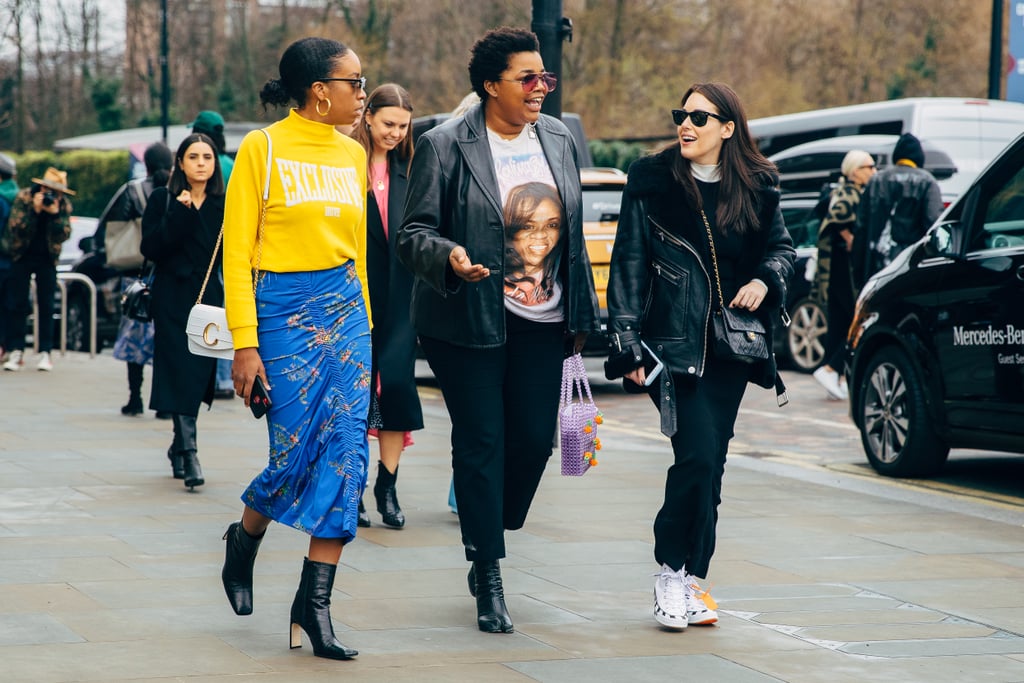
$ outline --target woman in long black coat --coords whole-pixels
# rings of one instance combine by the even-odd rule
[[[396,528],[404,527],[405,519],[397,498],[396,486],[399,461],[403,448],[411,442],[410,432],[423,428],[422,410],[415,382],[416,335],[409,316],[414,276],[396,259],[395,244],[403,213],[408,177],[407,171],[413,151],[411,132],[412,105],[408,91],[395,83],[386,83],[374,89],[366,100],[364,116],[353,136],[366,149],[369,186],[367,206],[367,273],[372,315],[373,390],[377,411],[371,410],[371,427],[379,442],[380,458],[373,491],[377,509],[386,525]],[[360,525],[369,526],[369,519],[360,503]]]
[[[224,214],[224,185],[213,141],[203,134],[191,134],[183,141],[176,152],[175,165],[166,188],[154,189],[142,219],[143,233],[141,251],[146,258],[155,263],[152,310],[155,327],[151,409],[172,414],[174,437],[168,452],[173,474],[191,489],[205,482],[197,455],[196,420],[201,402],[212,403],[215,385],[216,359],[189,353],[185,329],[190,310],[197,300],[217,244]],[[221,257],[218,253],[202,302],[218,306],[223,304],[223,287],[219,277]]]

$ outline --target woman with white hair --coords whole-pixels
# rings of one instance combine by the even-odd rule
[[[846,154],[841,165],[842,176],[831,192],[827,213],[820,226],[817,244],[818,252],[816,281],[814,287],[820,300],[826,305],[828,325],[825,350],[825,363],[814,372],[814,378],[826,389],[829,400],[844,400],[848,398],[848,390],[843,374],[846,333],[853,317],[855,299],[851,268],[850,253],[853,241],[853,231],[863,188],[876,172],[875,161],[869,153],[861,150],[852,150]]]

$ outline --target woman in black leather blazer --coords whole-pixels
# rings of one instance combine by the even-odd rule
[[[716,357],[709,344],[711,314],[721,305],[755,311],[769,331],[782,308],[795,253],[780,211],[774,166],[755,149],[738,96],[725,84],[694,84],[682,98],[683,109],[673,111],[680,143],[631,165],[611,261],[608,300],[612,347],[607,367],[610,378],[624,376],[627,386],[641,391],[646,378],[639,347],[642,339],[667,368],[647,390],[660,409],[662,431],[671,438],[675,460],[668,473],[664,503],[655,520],[655,560],[662,566],[655,585],[655,619],[666,628],[681,630],[689,624],[710,624],[718,620],[714,608],[701,599],[696,579],[705,577],[715,545],[715,526],[728,445],[747,381],[778,387],[774,357],[754,365]],[[719,300],[708,232],[713,233],[723,300]]]
[[[473,48],[469,69],[472,85],[482,102],[462,116],[425,133],[417,142],[398,245],[398,257],[415,275],[411,313],[422,347],[441,388],[452,422],[452,451],[456,497],[467,560],[473,562],[469,576],[470,592],[477,597],[478,627],[486,632],[511,632],[514,628],[505,606],[498,560],[505,556],[504,530],[521,528],[553,447],[564,351],[581,348],[587,333],[598,329],[598,307],[582,231],[582,195],[575,148],[570,132],[559,120],[539,114],[541,102],[558,81],[545,71],[536,36],[526,30],[503,28],[488,32]],[[556,188],[561,210],[541,226],[535,214],[522,224],[538,234],[556,227],[558,236],[542,250],[556,277],[550,291],[525,303],[505,294],[516,254],[503,217],[504,205],[515,187],[535,180]]]

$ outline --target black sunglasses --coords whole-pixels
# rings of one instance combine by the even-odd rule
[[[531,92],[536,86],[539,80],[543,82],[548,92],[553,92],[557,86],[557,76],[549,72],[543,72],[539,73],[531,73],[521,78],[513,79],[497,79],[500,80],[517,82],[521,84],[524,92]]]
[[[702,127],[706,125],[708,121],[709,116],[724,123],[730,120],[720,115],[701,110],[687,111],[683,109],[672,109],[672,117],[676,126],[681,125],[688,116],[695,127]]]
[[[330,82],[334,81],[341,82],[347,82],[357,89],[365,90],[366,82],[366,77],[354,78],[345,78],[325,77],[325,78],[316,79],[321,82]]]

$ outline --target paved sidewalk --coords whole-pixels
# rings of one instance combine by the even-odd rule
[[[125,418],[117,411],[126,398],[125,366],[104,354],[94,359],[74,354],[55,358],[55,372],[0,373],[0,681],[192,681],[198,682],[391,681],[687,681],[829,683],[944,681],[1024,682],[1024,506],[960,502],[947,494],[909,491],[897,484],[851,474],[775,463],[743,452],[749,421],[742,415],[724,486],[719,544],[709,579],[720,606],[720,625],[676,633],[659,630],[651,615],[653,574],[651,521],[658,507],[669,452],[651,408],[648,421],[627,424],[608,414],[600,467],[581,478],[563,478],[550,466],[524,531],[510,534],[503,575],[515,634],[482,634],[476,627],[456,519],[446,507],[449,476],[448,419],[436,389],[422,389],[427,426],[403,459],[398,492],[409,523],[401,532],[374,525],[344,551],[334,591],[333,616],[340,640],[362,652],[354,662],[336,662],[313,657],[307,640],[301,650],[287,649],[288,611],[298,580],[307,537],[277,525],[270,529],[256,564],[254,616],[234,617],[219,584],[224,530],[240,513],[239,493],[265,461],[266,427],[249,416],[239,400],[219,401],[199,418],[199,447],[207,484],[192,494],[171,477],[166,454],[171,424],[151,417]]]

